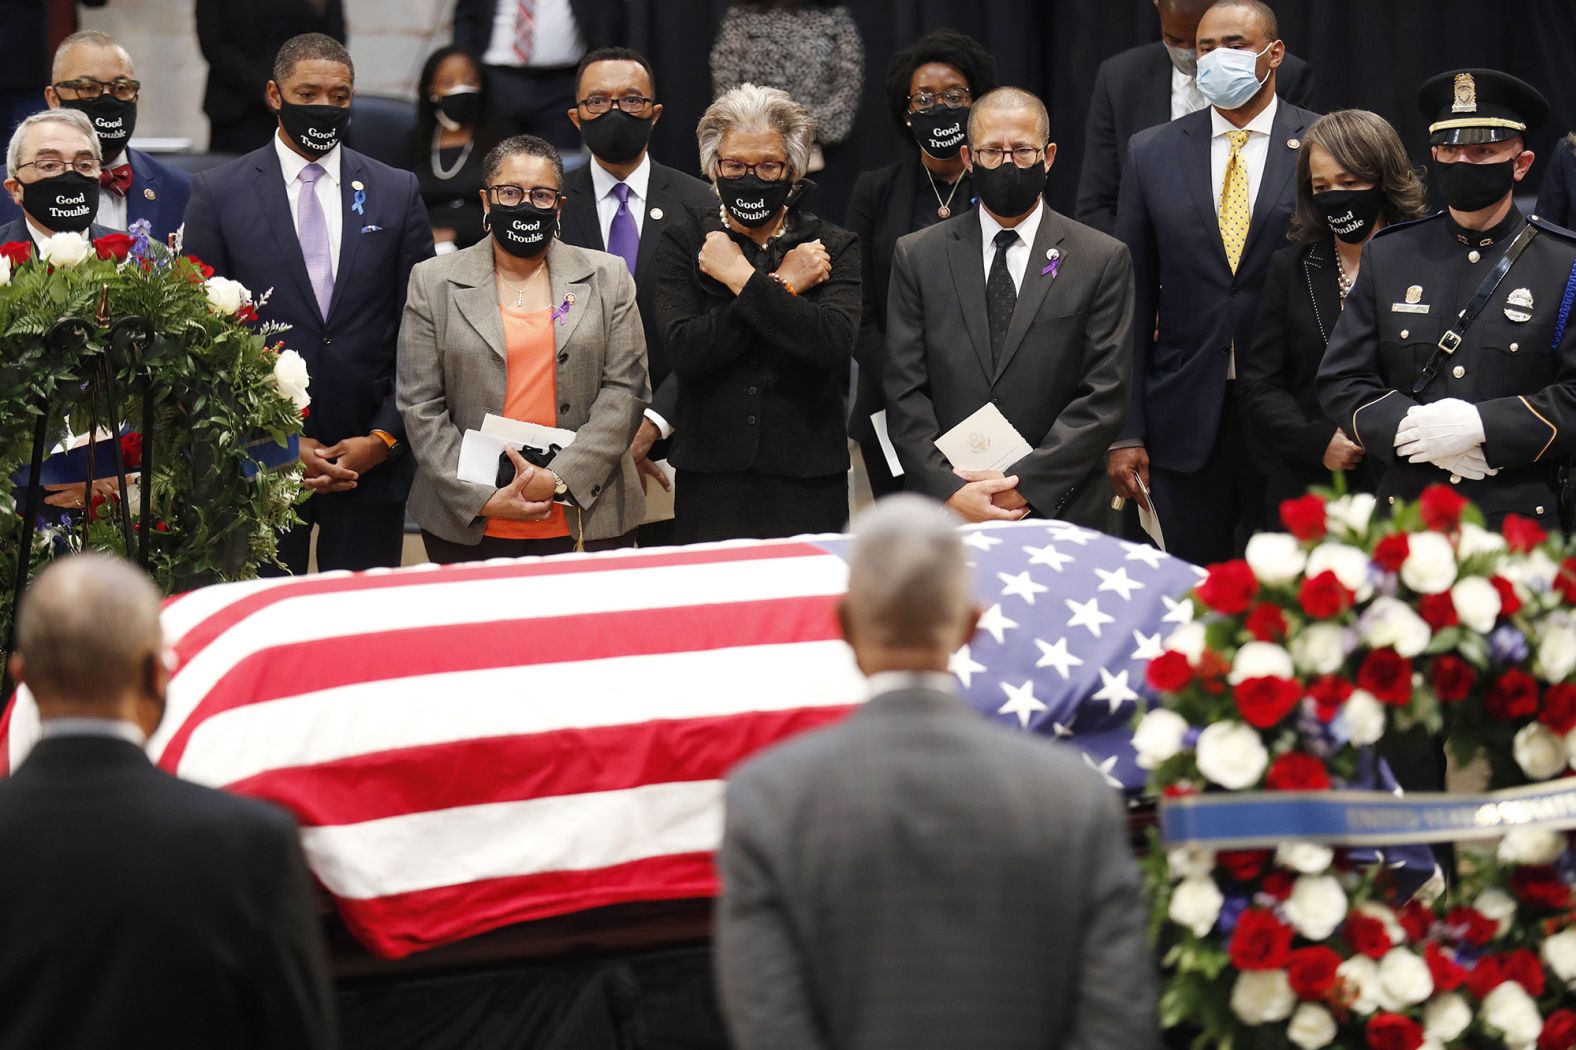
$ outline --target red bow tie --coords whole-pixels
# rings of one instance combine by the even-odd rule
[[[124,198],[129,190],[133,180],[131,166],[126,163],[118,166],[102,170],[99,179],[102,188],[106,189],[117,197]]]

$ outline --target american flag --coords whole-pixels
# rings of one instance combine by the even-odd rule
[[[353,933],[375,953],[393,958],[518,922],[618,903],[710,896],[718,890],[711,857],[722,835],[722,779],[737,762],[780,739],[835,722],[866,697],[864,683],[839,635],[833,606],[846,587],[848,537],[814,537],[247,582],[206,588],[169,600],[162,618],[177,659],[165,720],[147,749],[159,767],[194,781],[279,803],[297,815],[309,864]],[[965,529],[986,614],[977,637],[952,662],[972,704],[987,717],[1078,745],[1113,784],[1140,784],[1128,740],[1133,707],[1144,695],[1143,666],[1188,605],[1177,601],[1196,581],[1193,568],[1153,551],[1058,522]],[[0,773],[22,761],[37,735],[37,711],[23,689],[0,725]]]

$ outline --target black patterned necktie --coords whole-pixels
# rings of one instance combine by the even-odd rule
[[[1004,229],[996,234],[994,242],[996,249],[987,277],[987,312],[990,340],[992,369],[998,368],[1018,293],[1007,265],[1007,250],[1021,239],[1015,229]]]

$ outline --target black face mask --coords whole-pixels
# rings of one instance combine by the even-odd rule
[[[653,119],[634,117],[615,107],[599,117],[581,120],[580,130],[583,141],[594,156],[613,164],[626,164],[636,159],[647,146],[652,132]]]
[[[311,157],[322,157],[338,145],[350,121],[350,108],[327,105],[306,105],[283,102],[278,116],[285,133]]]
[[[511,207],[493,205],[488,216],[494,240],[511,254],[521,258],[534,258],[546,250],[557,228],[558,213],[556,208],[542,209],[527,202]]]
[[[136,123],[137,103],[118,100],[106,93],[92,99],[61,99],[62,106],[80,111],[89,117],[94,127],[105,163],[116,158],[125,150]]]
[[[1335,190],[1312,194],[1312,203],[1325,220],[1332,233],[1346,244],[1360,244],[1371,234],[1384,207],[1385,197],[1382,189],[1378,186],[1362,190]]]
[[[737,179],[717,179],[717,191],[725,209],[734,220],[746,228],[758,229],[771,222],[785,202],[793,187],[792,183],[785,179],[769,183],[751,173]]]
[[[1021,215],[1029,211],[1040,196],[1046,183],[1048,172],[1042,163],[1037,162],[1027,168],[1019,168],[1008,156],[995,169],[988,169],[977,163],[971,168],[975,191],[980,201],[994,214],[1009,218]]]
[[[957,155],[966,138],[966,129],[971,107],[965,106],[956,108],[938,107],[928,112],[918,112],[910,115],[910,128],[916,142],[924,153],[936,159],[949,159]]]
[[[1513,189],[1515,159],[1498,163],[1476,164],[1462,162],[1448,163],[1436,162],[1439,187],[1448,206],[1459,211],[1470,212],[1482,210],[1503,199]]]
[[[482,96],[477,91],[465,91],[443,95],[436,101],[436,110],[454,125],[463,127],[474,123],[481,115]]]
[[[98,208],[100,185],[98,180],[73,171],[67,172],[31,183],[23,183],[23,210],[51,232],[84,232],[88,229]]]

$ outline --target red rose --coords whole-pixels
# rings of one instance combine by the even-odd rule
[[[1504,979],[1518,983],[1534,998],[1542,997],[1545,990],[1545,974],[1541,963],[1536,954],[1526,948],[1519,948],[1504,954],[1501,958],[1501,967]]]
[[[1313,619],[1327,619],[1338,615],[1349,607],[1354,599],[1353,593],[1341,584],[1333,571],[1327,570],[1313,577],[1304,580],[1299,589],[1299,604],[1306,615]]]
[[[1233,694],[1238,709],[1246,722],[1258,729],[1268,729],[1280,722],[1297,706],[1302,694],[1302,689],[1296,681],[1272,676],[1264,676],[1245,680],[1234,687]]]
[[[32,258],[32,243],[28,241],[16,241],[0,244],[0,257],[6,258],[14,268],[27,263]]]
[[[1459,617],[1449,591],[1442,593],[1422,596],[1418,601],[1418,613],[1428,624],[1436,632],[1445,628],[1459,625]]]
[[[126,259],[134,242],[134,238],[122,233],[113,233],[94,239],[92,243],[99,259],[113,259],[118,262]]]
[[[129,469],[141,466],[143,453],[143,442],[142,435],[137,432],[128,432],[120,437],[121,454],[124,465]]]
[[[1551,866],[1521,866],[1510,876],[1509,885],[1515,896],[1525,904],[1554,911],[1564,911],[1572,907],[1573,899],[1571,888]]]
[[[1476,680],[1476,672],[1466,661],[1452,654],[1444,654],[1435,659],[1429,668],[1428,677],[1433,690],[1440,701],[1450,703],[1459,702],[1468,696]]]
[[[1538,708],[1538,688],[1536,680],[1530,675],[1518,669],[1509,669],[1491,686],[1485,701],[1485,709],[1493,716],[1503,721],[1515,721],[1535,715]]]
[[[1516,592],[1513,583],[1501,576],[1497,575],[1489,578],[1489,582],[1493,585],[1498,593],[1501,602],[1500,617],[1507,617],[1515,615],[1522,608],[1522,602]]]
[[[1256,640],[1268,642],[1279,642],[1287,636],[1288,625],[1283,612],[1278,606],[1268,602],[1258,602],[1252,609],[1245,622],[1246,627]]]
[[[1446,914],[1446,925],[1457,931],[1459,938],[1472,946],[1479,947],[1488,944],[1498,933],[1498,924],[1470,906],[1458,906]]]
[[[1266,786],[1269,790],[1284,791],[1311,791],[1328,789],[1331,783],[1328,771],[1322,760],[1302,752],[1293,751],[1280,756],[1271,764],[1266,777]]]
[[[1288,977],[1292,990],[1300,999],[1313,1001],[1326,1000],[1334,985],[1337,968],[1342,960],[1338,953],[1322,944],[1298,949],[1289,954],[1287,965]]]
[[[1576,604],[1576,557],[1571,557],[1564,560],[1556,577],[1555,586],[1568,604]]]
[[[204,280],[211,278],[214,274],[214,269],[195,256],[190,255],[186,255],[185,259],[190,262]]]
[[[1557,684],[1549,687],[1545,694],[1538,720],[1555,732],[1563,736],[1576,728],[1576,687],[1568,684]]]
[[[1183,781],[1165,786],[1162,791],[1162,798],[1183,798],[1200,794],[1199,788]]]
[[[1453,954],[1434,942],[1429,942],[1424,946],[1423,956],[1432,976],[1436,991],[1442,993],[1453,991],[1464,983],[1467,977],[1467,970],[1456,961]]]
[[[1481,1000],[1506,980],[1499,955],[1491,955],[1480,957],[1467,975],[1465,983],[1472,995]]]
[[[1513,513],[1508,514],[1502,525],[1502,533],[1510,551],[1523,553],[1528,552],[1548,540],[1548,534],[1533,520]]]
[[[1398,921],[1410,941],[1422,941],[1427,935],[1433,923],[1433,915],[1429,908],[1412,899],[1396,911]]]
[[[1409,539],[1405,533],[1395,533],[1384,537],[1378,542],[1372,556],[1373,563],[1384,571],[1393,573],[1398,571],[1409,555]]]
[[[1459,528],[1462,512],[1468,501],[1446,485],[1434,484],[1425,489],[1420,497],[1419,506],[1423,522],[1427,528],[1434,531],[1453,532]]]
[[[1284,501],[1280,504],[1280,516],[1287,530],[1300,540],[1306,542],[1321,539],[1326,534],[1326,516],[1325,501],[1316,494],[1311,493],[1298,498]]]
[[[1576,1013],[1569,1009],[1559,1009],[1550,1014],[1546,1019],[1537,1043],[1537,1050],[1571,1050],[1576,1047]]]
[[[1401,656],[1389,647],[1372,651],[1365,658],[1357,673],[1357,685],[1382,702],[1395,705],[1403,705],[1410,701],[1412,690],[1412,666],[1410,660]]]
[[[1260,889],[1261,893],[1277,901],[1284,901],[1288,899],[1294,887],[1295,877],[1292,873],[1281,869],[1276,869],[1266,874],[1261,882]]]
[[[1207,578],[1197,591],[1198,598],[1214,611],[1229,615],[1236,615],[1246,611],[1259,589],[1259,584],[1247,562],[1241,559],[1209,565]]]
[[[1175,692],[1185,688],[1193,679],[1193,670],[1185,654],[1174,650],[1166,650],[1150,662],[1146,670],[1146,679],[1151,687],[1162,692]]]
[[[304,420],[310,417],[310,407],[303,407],[300,411],[300,417]]]
[[[240,308],[235,315],[238,322],[243,323],[251,323],[258,320],[258,315],[253,304],[249,302],[245,302]]]
[[[1363,913],[1354,911],[1348,915],[1345,924],[1345,939],[1355,952],[1376,960],[1380,959],[1395,945],[1386,931],[1385,924],[1379,919]]]
[[[1271,854],[1266,850],[1235,850],[1217,852],[1216,863],[1233,879],[1240,882],[1248,882],[1260,877],[1270,862]]]
[[[1239,971],[1276,970],[1286,966],[1294,933],[1292,927],[1282,922],[1269,910],[1250,907],[1240,916],[1227,949],[1233,964]]]
[[[1336,675],[1326,675],[1315,680],[1308,685],[1306,694],[1316,702],[1316,714],[1320,721],[1327,724],[1334,719],[1354,691],[1350,682]]]
[[[1423,1044],[1424,1034],[1417,1022],[1403,1015],[1391,1013],[1377,1013],[1368,1020],[1365,1032],[1368,1047],[1372,1050],[1418,1050]]]

